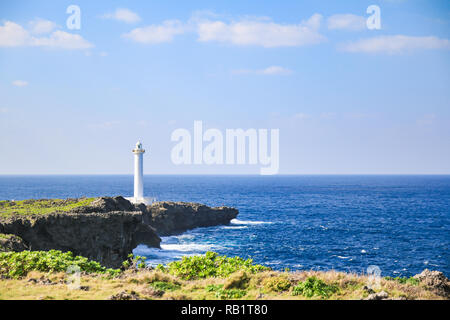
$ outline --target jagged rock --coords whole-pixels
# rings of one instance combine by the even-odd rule
[[[449,297],[450,295],[450,281],[442,272],[438,271],[431,271],[428,269],[424,269],[421,273],[412,277],[418,280],[422,283],[431,288],[438,294],[442,296]]]
[[[144,221],[155,228],[159,235],[167,236],[168,235],[178,234],[187,230],[199,227],[204,227],[227,224],[239,214],[237,209],[226,207],[208,207],[208,206],[196,203],[172,202],[158,202],[146,207],[146,212],[144,212]]]
[[[11,234],[0,234],[0,252],[14,251],[18,252],[22,251],[27,250],[29,249],[27,245],[24,243],[23,239],[18,236]]]
[[[370,294],[376,293],[375,292],[372,288],[368,286],[364,286],[363,289],[364,290]]]
[[[53,282],[49,279],[46,278],[42,276],[42,277],[38,279],[32,278],[30,278],[27,282],[35,284],[44,285],[55,285],[58,283]]]
[[[380,292],[369,294],[369,296],[363,300],[387,300],[389,296],[387,292],[383,291],[380,291]]]
[[[164,292],[164,291],[149,287],[150,288],[147,288],[143,291],[141,292],[145,295],[152,297],[159,297],[163,296]]]
[[[113,295],[108,298],[108,300],[142,300],[138,294],[136,292],[132,291],[129,293],[126,291],[122,291],[115,295]]]
[[[127,200],[121,196],[117,196],[115,197],[101,197],[95,200],[88,206],[74,208],[73,212],[84,213],[103,213],[117,211],[141,211],[140,209]]]

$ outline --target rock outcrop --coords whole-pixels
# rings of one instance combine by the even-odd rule
[[[179,233],[189,229],[228,223],[232,219],[236,217],[239,212],[235,209],[223,207],[211,208],[201,204],[172,202],[159,202],[149,206],[141,205],[137,206],[122,197],[103,197],[95,200],[88,205],[74,208],[69,212],[58,212],[47,214],[21,215],[19,214],[6,217],[0,217],[0,233],[18,236],[15,240],[2,241],[0,244],[14,251],[28,250],[46,250],[55,249],[63,251],[71,251],[76,255],[81,255],[93,260],[99,261],[103,266],[118,268],[137,245],[144,244],[150,247],[160,248],[160,236]]]
[[[0,232],[0,252],[14,251],[18,252],[26,250],[30,249],[28,247],[21,238],[15,235],[11,234],[1,234]]]
[[[446,297],[450,297],[450,281],[442,272],[438,271],[431,271],[426,269],[421,272],[413,277],[433,290],[437,294]]]
[[[228,207],[208,207],[208,206],[196,203],[170,202],[158,202],[151,205],[147,206],[144,212],[144,222],[150,225],[156,229],[159,235],[165,236],[182,233],[187,230],[199,227],[204,227],[227,224],[238,215],[238,210]]]

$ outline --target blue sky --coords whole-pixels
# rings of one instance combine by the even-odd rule
[[[173,165],[169,154],[175,143],[170,140],[171,132],[179,127],[192,130],[194,120],[202,120],[205,128],[276,128],[280,130],[280,174],[450,174],[450,3],[446,1],[391,1],[71,1],[1,1],[0,13],[0,174],[131,174],[133,170],[131,149],[140,138],[147,150],[144,167],[146,174],[254,174],[259,172],[259,165]],[[365,25],[368,5],[379,5],[381,14],[381,30],[369,30]],[[67,6],[77,4],[81,10],[81,30],[71,30],[66,27]]]

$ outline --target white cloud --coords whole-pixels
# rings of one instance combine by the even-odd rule
[[[69,49],[87,49],[93,47],[93,45],[84,39],[84,38],[77,34],[73,34],[63,31],[58,30],[52,33],[49,37],[35,38],[32,39],[31,44],[33,46],[39,46],[56,48]]]
[[[423,37],[419,37],[399,35],[392,36],[380,36],[361,40],[341,45],[339,48],[343,51],[350,52],[379,53],[397,54],[418,49],[450,49],[450,41],[447,39],[443,39],[433,36]]]
[[[350,14],[337,14],[329,17],[327,21],[328,29],[333,30],[344,30],[357,31],[362,30],[366,28],[366,19],[361,16]]]
[[[268,75],[287,75],[292,74],[292,70],[279,66],[271,66],[264,69],[256,69],[258,70],[247,69],[233,70],[232,73],[237,75],[242,74],[247,74]]]
[[[13,47],[26,45],[29,40],[29,33],[20,25],[10,21],[6,21],[3,26],[0,26],[0,47]]]
[[[30,32],[34,34],[42,34],[49,33],[55,29],[56,29],[57,25],[53,22],[48,20],[38,18],[34,20],[29,22],[30,28]]]
[[[20,80],[16,80],[12,82],[12,85],[19,87],[23,87],[28,85],[28,82],[26,81]]]
[[[124,8],[117,8],[114,13],[108,13],[102,16],[102,18],[115,20],[131,24],[134,23],[141,21],[141,20],[140,16],[136,13],[128,9]]]
[[[0,113],[8,113],[9,109],[7,108],[1,107],[0,109]]]
[[[20,25],[10,21],[6,21],[3,26],[0,26],[0,47],[14,47],[29,46],[46,47],[66,49],[72,50],[77,49],[86,49],[94,46],[86,40],[81,35],[73,34],[67,32],[58,30],[53,32],[47,37],[39,37],[31,36],[30,32],[26,30]]]
[[[202,42],[214,41],[219,42],[245,46],[249,45],[260,46],[268,48],[277,47],[290,47],[316,44],[325,40],[325,37],[320,34],[318,30],[321,23],[322,16],[318,14],[313,14],[309,19],[298,24],[278,24],[266,19],[247,19],[239,21],[225,22],[217,20],[213,21],[206,20],[197,22],[198,40]]]
[[[186,26],[182,24],[179,20],[166,20],[160,25],[152,25],[145,27],[140,28],[136,28],[129,32],[123,35],[123,37],[130,39],[136,42],[147,44],[154,44],[166,42],[171,42],[175,35],[183,34],[187,31]]]

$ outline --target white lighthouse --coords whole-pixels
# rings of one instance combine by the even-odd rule
[[[141,200],[143,200],[143,155],[146,151],[142,148],[142,144],[139,140],[136,144],[136,147],[132,151],[134,155],[134,197],[136,201]]]
[[[131,198],[126,198],[133,203],[138,204],[142,203],[146,204],[150,204],[153,200],[150,198],[144,198],[143,177],[143,155],[146,151],[142,148],[142,144],[139,140],[136,144],[135,149],[131,150],[134,155],[134,196]]]

